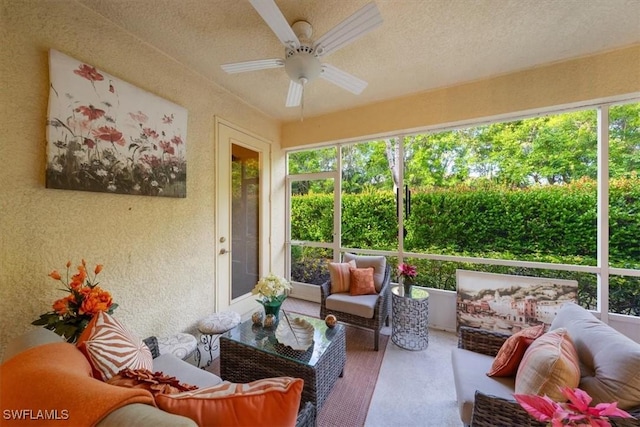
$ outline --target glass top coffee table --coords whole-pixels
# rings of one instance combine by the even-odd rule
[[[290,320],[300,317],[314,326],[314,342],[307,351],[296,351],[279,343],[275,337],[276,326],[269,328],[253,325],[251,320],[245,321],[220,337],[220,372],[223,380],[238,383],[244,383],[271,377],[287,376],[300,378],[304,380],[301,405],[308,401],[313,403],[318,411],[328,396],[337,379],[342,376],[346,360],[345,326],[338,324],[333,328],[328,328],[323,320],[287,312]],[[281,313],[280,323],[286,321]]]

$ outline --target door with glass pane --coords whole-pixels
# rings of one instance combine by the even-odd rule
[[[243,313],[250,311],[256,304],[250,293],[261,275],[268,270],[269,256],[269,208],[269,155],[270,145],[265,141],[250,133],[222,120],[216,120],[218,145],[217,174],[217,216],[216,237],[217,241],[216,308],[219,311],[230,309]]]

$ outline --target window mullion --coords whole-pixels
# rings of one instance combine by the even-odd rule
[[[597,150],[598,172],[597,213],[597,265],[599,270],[597,292],[598,292],[597,307],[603,321],[607,323],[609,308],[609,108],[605,104],[597,109],[598,135],[598,145]]]

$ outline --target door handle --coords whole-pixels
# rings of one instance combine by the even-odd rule
[[[231,252],[224,248],[222,248],[219,253],[219,254],[223,255]]]

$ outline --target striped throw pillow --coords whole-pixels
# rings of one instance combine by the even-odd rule
[[[578,355],[566,329],[559,328],[542,335],[534,341],[525,352],[516,374],[515,389],[515,394],[546,395],[559,403],[567,400],[558,387],[567,387],[574,388],[579,385],[580,377],[580,369]]]
[[[200,426],[251,426],[255,427],[290,426],[295,426],[304,382],[301,378],[283,377],[273,377],[244,384],[225,382],[215,386],[174,394],[162,394],[156,395],[155,400],[158,407],[167,412],[191,418]]]
[[[124,369],[142,369],[153,370],[153,359],[150,351],[144,342],[113,317],[105,312],[98,312],[93,318],[81,336],[77,345],[87,358],[93,369],[94,377],[106,381]]]
[[[355,268],[356,264],[355,260],[343,263],[328,263],[328,267],[330,275],[331,285],[331,294],[338,293],[349,292],[351,279],[350,272],[350,268]]]

